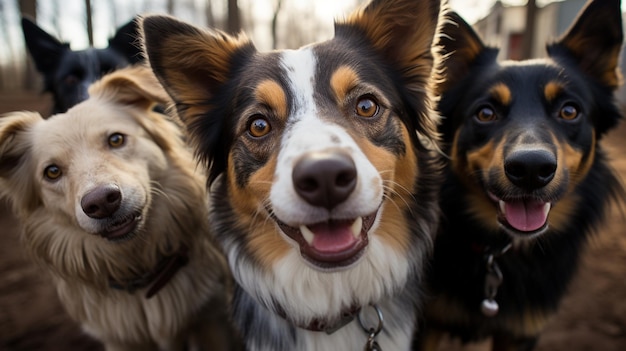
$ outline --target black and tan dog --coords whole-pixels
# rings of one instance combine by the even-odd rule
[[[376,0],[336,25],[335,38],[295,50],[260,53],[248,39],[200,29],[168,17],[154,16],[143,19],[144,44],[152,68],[174,100],[179,113],[189,129],[198,154],[209,166],[213,205],[211,224],[229,259],[237,284],[233,314],[250,350],[358,350],[377,341],[386,350],[408,350],[416,318],[414,309],[420,303],[419,282],[437,220],[438,155],[421,144],[416,129],[424,140],[437,141],[436,128],[438,119],[431,109],[432,44],[440,10],[440,0]]]
[[[617,65],[622,39],[620,0],[590,1],[567,33],[558,41],[548,46],[549,58],[516,62],[496,62],[497,49],[486,47],[469,25],[454,13],[444,27],[441,44],[448,58],[445,62],[446,80],[439,85],[442,94],[439,106],[444,121],[441,128],[446,152],[451,158],[442,192],[442,220],[440,234],[437,238],[430,280],[434,298],[426,307],[426,329],[421,335],[419,350],[435,350],[437,344],[435,336],[447,332],[466,341],[493,336],[493,350],[531,350],[547,320],[555,312],[575,272],[587,237],[598,225],[615,195],[624,193],[600,148],[599,141],[621,118],[611,95],[620,82]]]

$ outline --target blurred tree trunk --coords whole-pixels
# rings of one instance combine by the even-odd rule
[[[230,34],[235,34],[239,32],[241,28],[241,22],[240,13],[237,0],[228,0],[228,21],[226,29]]]
[[[168,14],[173,15],[174,15],[174,0],[168,0],[167,3],[167,8],[166,10]]]
[[[35,0],[22,0],[18,1],[20,13],[23,15],[27,15],[31,17],[36,20],[37,15],[36,11],[37,5],[37,1]]]
[[[525,33],[523,37],[522,46],[522,59],[528,59],[532,58],[533,54],[534,41],[535,33],[535,22],[537,9],[536,4],[536,0],[528,0],[526,8]]]
[[[277,49],[278,40],[277,35],[277,26],[278,16],[280,12],[282,3],[282,0],[276,0],[276,5],[271,24],[272,46],[273,49]]]
[[[91,0],[85,0],[86,19],[87,25],[87,32],[89,44],[90,48],[94,46],[93,30],[92,13]]]

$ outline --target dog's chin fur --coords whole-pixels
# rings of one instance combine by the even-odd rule
[[[368,334],[359,325],[357,315],[365,313],[371,303],[381,308],[385,327],[377,339],[383,349],[408,350],[421,299],[420,284],[424,260],[432,248],[432,237],[437,225],[438,208],[436,198],[439,182],[440,156],[430,147],[438,143],[438,115],[432,110],[435,57],[432,48],[441,8],[440,0],[389,0],[373,1],[335,26],[336,38],[297,49],[261,53],[242,35],[234,37],[218,32],[207,31],[164,16],[152,16],[142,19],[143,42],[151,67],[176,104],[177,111],[190,132],[190,140],[208,170],[211,198],[210,223],[226,254],[236,282],[232,314],[250,350],[356,350],[364,347]],[[313,188],[323,190],[316,195],[309,192],[312,177]]]
[[[3,116],[0,122],[0,194],[8,197],[24,226],[22,241],[35,260],[51,273],[61,301],[67,311],[87,332],[103,342],[108,349],[134,350],[147,348],[176,349],[199,337],[195,332],[210,334],[212,330],[224,329],[229,279],[226,262],[209,235],[208,213],[204,174],[198,171],[192,154],[184,144],[180,129],[167,117],[151,110],[155,104],[166,102],[167,96],[147,67],[121,69],[105,77],[91,88],[91,98],[64,113],[43,120],[38,114],[22,112]],[[86,216],[81,207],[81,197],[97,185],[115,183],[122,191],[122,204],[117,211],[135,213],[135,207],[142,209],[137,228],[117,240],[101,237],[101,219]],[[145,297],[151,285],[139,287],[134,291],[114,287],[111,283],[129,281],[152,272],[159,261],[184,247],[188,248],[188,261],[152,298]],[[55,182],[44,179],[42,169],[48,162],[56,162],[63,171]],[[118,148],[107,146],[107,136],[117,132],[125,134],[125,144]]]
[[[353,305],[366,306],[372,302],[380,301],[383,297],[393,295],[406,285],[412,263],[407,262],[405,252],[398,252],[383,243],[374,235],[371,239],[367,251],[357,264],[342,270],[330,273],[311,267],[296,249],[291,250],[268,270],[255,270],[245,259],[245,255],[238,255],[239,250],[233,248],[228,251],[231,267],[236,267],[233,273],[244,290],[274,312],[283,311],[296,325],[308,325],[314,319],[322,317],[339,317],[341,312]],[[424,257],[412,257],[412,259],[419,261]]]

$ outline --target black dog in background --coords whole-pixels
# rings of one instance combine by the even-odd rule
[[[71,49],[69,44],[61,42],[36,25],[31,19],[23,17],[21,23],[26,45],[35,63],[37,69],[44,77],[44,91],[52,93],[54,101],[52,114],[61,113],[88,97],[87,87],[106,73],[141,61],[140,49],[134,44],[137,34],[137,27],[134,19],[119,28],[116,33],[109,41],[109,47],[100,49],[92,48],[75,51]]]

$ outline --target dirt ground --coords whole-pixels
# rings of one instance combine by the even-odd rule
[[[607,220],[606,227],[593,238],[586,253],[578,276],[571,286],[570,291],[555,319],[551,322],[539,342],[537,351],[626,351],[626,221],[616,208]],[[71,321],[62,308],[49,278],[42,269],[32,264],[25,254],[19,240],[19,224],[9,213],[6,203],[0,201],[0,351],[71,350],[103,350],[98,343],[83,334],[77,324]],[[611,156],[613,165],[626,184],[626,122],[605,141],[605,146]],[[45,104],[35,98],[1,94],[0,99],[0,113],[32,106],[40,110],[45,109]],[[487,343],[466,346],[463,350],[482,351],[489,347]],[[458,345],[451,343],[444,346],[441,350],[459,350]]]

